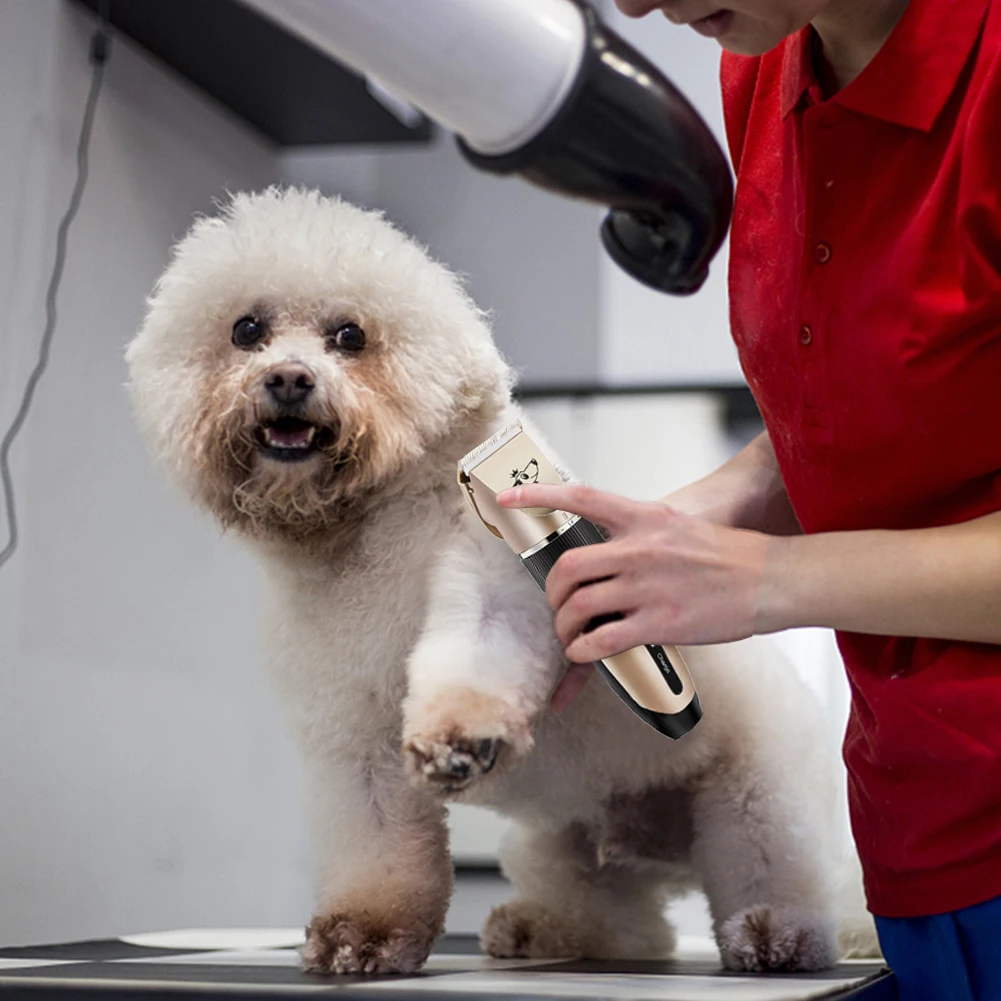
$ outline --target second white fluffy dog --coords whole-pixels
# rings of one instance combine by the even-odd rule
[[[516,822],[502,861],[519,895],[492,913],[482,934],[486,948],[497,956],[663,957],[673,950],[673,932],[663,914],[667,899],[699,884],[707,894],[724,963],[739,969],[814,969],[834,963],[838,953],[832,909],[834,763],[818,740],[818,709],[792,672],[753,644],[686,650],[706,716],[694,731],[675,744],[645,726],[597,679],[561,718],[548,711],[548,696],[565,667],[544,597],[514,555],[470,514],[455,483],[456,459],[520,415],[510,398],[511,373],[494,345],[487,323],[452,274],[379,216],[312,192],[273,190],[235,198],[217,218],[200,219],[178,245],[128,353],[135,410],[149,445],[193,499],[248,540],[266,572],[269,661],[303,757],[316,856],[316,907],[304,953],[308,968],[334,972],[412,971],[422,963],[443,926],[452,886],[445,817],[446,796],[493,808]]]

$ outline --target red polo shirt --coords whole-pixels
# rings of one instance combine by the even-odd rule
[[[826,102],[813,71],[814,32],[808,27],[759,59],[724,55],[722,77],[727,130],[738,179],[731,244],[730,283],[733,332],[745,374],[762,411],[792,503],[805,531],[917,528],[959,522],[1001,509],[1001,0],[913,0],[895,30],[862,75]],[[1001,894],[1001,646],[841,633],[838,638],[853,692],[844,750],[854,831],[864,866],[870,908],[885,917],[927,914],[962,908]]]

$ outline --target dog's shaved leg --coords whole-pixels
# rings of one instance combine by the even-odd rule
[[[316,913],[310,925],[303,953],[306,970],[334,973],[408,973],[420,967],[442,930],[451,891],[452,871],[442,805],[407,784],[395,752],[388,744],[370,745],[361,739],[356,743],[306,755],[306,799],[310,812],[317,872]]]
[[[839,955],[826,875],[817,868],[824,863],[824,833],[797,799],[797,790],[787,791],[772,783],[764,784],[754,761],[746,758],[716,773],[695,796],[693,806],[695,833],[693,852],[710,905],[716,937],[725,966],[732,969],[793,971],[819,969],[834,965]]]
[[[545,706],[561,665],[560,652],[553,636],[550,611],[541,593],[514,555],[477,525],[475,534],[457,536],[439,558],[431,581],[428,613],[424,631],[408,662],[408,694],[404,707],[404,745],[408,771],[415,782],[445,793],[456,792],[496,766],[527,752],[532,744],[530,724]]]

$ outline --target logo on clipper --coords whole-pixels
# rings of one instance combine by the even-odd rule
[[[646,648],[657,664],[672,693],[679,696],[683,691],[683,683],[662,646],[647,644]]]
[[[510,474],[513,480],[512,486],[515,487],[530,484],[537,484],[539,477],[539,464],[537,460],[532,458],[522,470],[514,469]]]
[[[665,673],[673,673],[673,668],[665,652],[662,647],[650,645],[648,648],[661,668]]]

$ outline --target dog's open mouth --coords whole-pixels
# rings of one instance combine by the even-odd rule
[[[333,434],[331,430],[300,418],[288,416],[283,416],[264,423],[258,427],[256,436],[259,448],[267,457],[282,461],[300,461],[313,455],[331,440]]]

